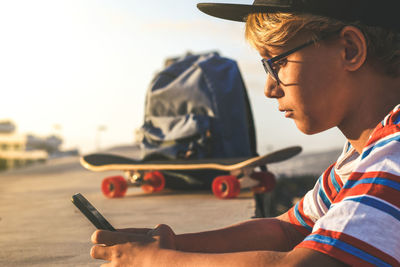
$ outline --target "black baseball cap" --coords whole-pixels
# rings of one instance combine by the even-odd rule
[[[298,13],[305,13],[324,16],[334,18],[346,22],[352,22],[359,21],[367,25],[394,29],[399,31],[400,27],[400,20],[399,16],[400,4],[400,0],[255,0],[252,5],[244,4],[212,3],[199,3],[197,6],[201,11],[209,15],[220,18],[235,21],[244,22],[249,14],[254,13],[273,13],[277,12]]]

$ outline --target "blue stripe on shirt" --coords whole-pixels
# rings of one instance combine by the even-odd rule
[[[341,189],[340,185],[339,184],[336,179],[334,169],[334,167],[332,167],[330,175],[331,181],[336,191],[337,194]]]
[[[370,184],[383,185],[389,187],[398,191],[400,191],[400,183],[384,178],[376,177],[372,177],[374,178],[366,178],[358,180],[348,180],[344,186],[343,188],[348,189],[352,188],[358,185],[365,184]]]
[[[350,142],[347,142],[346,147],[347,145],[347,148],[345,152],[346,154],[351,148],[352,147]]]
[[[294,214],[299,223],[304,227],[311,232],[312,231],[312,227],[311,227],[305,222],[300,213],[298,208],[299,204],[298,202],[295,206],[294,210]]]
[[[352,201],[364,204],[365,205],[375,208],[390,215],[396,219],[396,220],[400,221],[400,210],[382,201],[375,198],[370,197],[370,196],[365,195],[363,196],[347,198],[346,198],[342,201]]]
[[[393,137],[385,140],[383,140],[377,143],[362,153],[361,158],[362,159],[366,158],[372,151],[373,150],[380,147],[384,146],[393,141],[395,141],[399,142],[400,140],[400,135],[397,135]]]
[[[323,185],[323,177],[322,175],[319,179],[319,185],[320,185],[319,189],[318,194],[327,208],[329,209],[331,205],[331,202],[327,196],[324,190]]]
[[[396,119],[394,122],[394,124],[399,124],[400,122],[400,116],[398,113]]]
[[[337,239],[330,237],[317,234],[307,236],[304,241],[312,241],[320,243],[329,245],[335,247],[344,251],[361,259],[377,266],[391,266],[391,265],[385,262],[380,259],[373,256],[349,244]]]

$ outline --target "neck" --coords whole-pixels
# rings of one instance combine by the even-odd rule
[[[352,102],[352,107],[338,127],[357,151],[361,153],[374,129],[394,107],[400,103],[400,78],[393,78],[385,76],[376,76],[371,75],[370,78],[365,79],[363,84],[358,83],[356,87],[353,87],[356,92],[357,98]]]

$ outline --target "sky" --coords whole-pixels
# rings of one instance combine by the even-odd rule
[[[182,55],[189,51],[196,53],[218,51],[220,55],[237,60],[249,94],[256,126],[259,153],[294,145],[301,145],[306,152],[319,151],[342,147],[345,140],[336,128],[320,134],[309,136],[302,134],[292,121],[279,112],[276,101],[265,98],[263,91],[266,75],[260,62],[260,57],[244,39],[244,24],[217,19],[206,15],[197,10],[196,5],[200,0],[141,1],[135,0],[0,0],[0,88],[1,94],[0,119],[12,119],[17,126],[17,132],[21,134],[31,133],[41,136],[56,134],[64,138],[63,149],[79,149],[82,154],[114,146],[133,143],[135,130],[142,125],[145,94],[151,80],[157,71],[161,70],[165,59]],[[226,2],[251,4],[252,0],[231,0]]]

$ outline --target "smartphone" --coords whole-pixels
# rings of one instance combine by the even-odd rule
[[[71,200],[73,203],[86,217],[97,229],[113,231],[116,231],[114,227],[103,217],[100,213],[82,194],[78,193],[74,195],[73,195]]]

